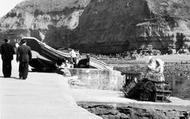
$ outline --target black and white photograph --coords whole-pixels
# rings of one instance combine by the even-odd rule
[[[190,0],[0,0],[0,119],[190,119]]]

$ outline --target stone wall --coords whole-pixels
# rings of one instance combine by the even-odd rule
[[[145,108],[141,106],[130,106],[126,104],[106,104],[88,103],[84,102],[86,103],[78,103],[78,105],[86,109],[90,112],[102,117],[104,119],[189,119],[190,117],[190,110],[188,111],[184,109],[184,110],[168,109],[156,109],[156,107],[151,109]]]
[[[73,68],[75,69],[70,69],[72,75],[74,76],[78,76],[78,78],[82,83],[86,85],[86,88],[94,89],[109,90],[118,90],[122,89],[122,87],[124,83],[125,76],[121,75],[121,72],[112,70],[105,70],[91,69]]]

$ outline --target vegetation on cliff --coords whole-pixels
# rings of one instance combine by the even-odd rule
[[[190,2],[186,0],[113,0],[45,0],[27,0],[19,4],[0,20],[1,39],[7,37],[11,39],[15,38],[19,38],[23,36],[34,36],[47,43],[55,48],[66,47],[70,47],[78,49],[84,52],[105,53],[115,53],[145,46],[149,44],[152,44],[154,48],[162,50],[170,44],[174,44],[176,32],[182,33],[186,36],[189,37]],[[9,37],[11,33],[13,37]]]

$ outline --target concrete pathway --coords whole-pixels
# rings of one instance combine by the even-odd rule
[[[71,92],[68,86],[67,79],[60,75],[53,73],[32,73],[30,72],[27,80],[20,80],[17,78],[18,76],[17,68],[18,70],[18,64],[14,61],[13,67],[13,71],[12,78],[3,78],[3,76],[1,72],[0,75],[0,119],[101,119],[101,118],[93,114],[78,106],[77,105],[75,101],[71,95]],[[0,68],[1,70],[1,65]]]
[[[129,99],[124,97],[122,92],[118,91],[99,90],[85,89],[71,89],[72,91],[72,95],[76,101],[77,102],[79,103],[90,102],[98,104],[114,104],[131,106],[135,107],[148,108],[154,109],[169,110],[175,110],[186,111],[190,111],[190,100],[184,100],[174,97],[170,97],[170,99],[168,100],[173,101],[169,103],[161,102],[154,102],[142,101],[138,101],[131,99]]]

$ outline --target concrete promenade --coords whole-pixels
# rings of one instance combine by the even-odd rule
[[[172,102],[170,103],[158,103],[138,101],[133,100],[122,97],[122,93],[117,91],[94,90],[90,89],[71,89],[68,83],[68,78],[58,74],[54,73],[50,73],[30,72],[27,80],[22,80],[18,79],[18,63],[13,62],[13,69],[11,78],[3,78],[2,72],[1,59],[0,62],[0,119],[101,119],[101,118],[93,114],[78,106],[77,107],[77,102],[86,102],[109,103],[113,103],[124,104],[132,106],[158,109],[168,109],[173,110],[171,109],[182,110],[190,110],[190,100],[183,100],[176,98],[171,98]]]
[[[0,115],[0,119],[101,119],[95,115],[90,113],[84,109],[78,106],[77,106],[76,102],[72,96],[71,95],[71,91],[68,86],[67,79],[60,75],[53,73],[34,73],[30,72],[27,80],[19,80],[18,77],[18,63],[14,62],[13,63],[13,68],[12,77],[10,78],[3,78],[2,71],[0,70]],[[0,62],[0,69],[3,67],[1,65],[1,60]]]

